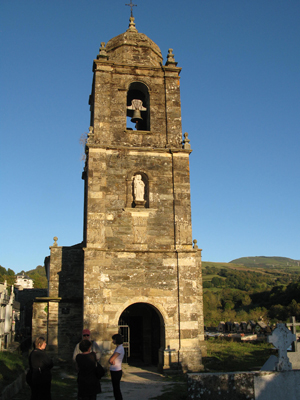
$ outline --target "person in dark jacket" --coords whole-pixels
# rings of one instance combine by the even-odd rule
[[[31,390],[31,400],[51,400],[51,378],[52,380],[51,370],[53,366],[53,362],[45,352],[46,345],[46,341],[44,337],[37,337],[34,343],[34,350],[30,353],[29,360],[29,365],[31,376],[31,380],[30,384]]]
[[[101,392],[100,382],[96,375],[96,369],[97,363],[96,354],[91,351],[92,347],[92,342],[88,340],[82,340],[79,345],[79,350],[82,352],[76,355],[76,362],[78,373],[78,400],[96,400],[97,394]]]

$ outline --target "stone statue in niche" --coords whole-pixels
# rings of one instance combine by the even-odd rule
[[[140,174],[136,174],[133,181],[134,187],[134,202],[136,207],[143,207],[145,204],[144,196],[145,194],[145,184],[142,179],[142,177]]]
[[[139,201],[143,201],[144,199],[145,185],[140,174],[139,174],[134,177],[134,192],[135,200]]]

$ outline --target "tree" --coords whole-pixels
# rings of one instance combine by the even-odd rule
[[[0,275],[6,275],[6,269],[0,265]]]
[[[244,306],[248,306],[250,305],[252,301],[250,296],[247,294],[245,294],[242,300],[242,305]]]
[[[286,321],[286,320],[288,317],[288,311],[286,307],[280,304],[276,304],[278,305],[272,305],[270,308],[269,313],[268,313],[271,319],[273,319],[281,321]]]
[[[7,274],[7,275],[11,276],[15,276],[15,275],[14,271],[9,268],[8,267]]]
[[[225,311],[229,311],[233,309],[234,309],[235,304],[231,301],[229,301],[225,303],[224,308]]]
[[[298,320],[300,319],[300,303],[297,303],[297,302],[294,298],[287,308],[287,311],[289,315],[289,317],[294,316],[295,316],[297,321]]]
[[[211,281],[211,283],[212,283],[214,287],[219,287],[223,286],[223,279],[218,277],[213,277]]]
[[[249,319],[256,321],[261,320],[259,319],[267,320],[268,315],[268,311],[266,308],[262,307],[257,307],[255,308],[250,310],[249,313]]]
[[[214,326],[219,325],[218,324],[221,319],[221,310],[220,308],[221,304],[219,299],[217,295],[210,291],[206,291],[208,292],[205,292],[203,298],[204,320],[206,325],[212,325]]]

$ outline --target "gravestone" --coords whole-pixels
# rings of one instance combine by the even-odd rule
[[[293,351],[287,353],[290,361],[292,364],[292,369],[300,369],[300,348],[299,343],[297,343],[296,327],[300,325],[299,321],[297,324],[296,319],[294,316],[290,318],[290,320],[291,322],[286,324],[287,327],[291,327],[291,329],[292,333],[296,335],[296,339],[293,343]]]
[[[196,399],[203,400],[250,400],[280,400],[284,399],[295,400],[300,400],[300,371],[292,370],[292,365],[287,355],[287,350],[290,346],[292,342],[296,340],[296,335],[289,330],[286,325],[281,323],[276,328],[268,338],[268,342],[273,344],[278,350],[278,357],[272,356],[263,367],[261,371],[257,372],[204,373],[200,374],[188,374],[188,400],[192,400]]]
[[[294,342],[293,343],[293,351],[296,352],[298,351],[297,344],[297,343],[296,327],[299,326],[300,326],[300,323],[297,323],[296,320],[295,316],[292,316],[290,319],[290,323],[287,323],[286,326],[291,328],[292,333],[296,335],[296,338]]]
[[[268,338],[268,342],[273,344],[278,350],[278,357],[272,355],[269,359],[264,365],[260,371],[273,371],[271,370],[280,371],[287,371],[292,370],[292,365],[289,360],[287,353],[287,350],[290,346],[292,342],[296,340],[296,335],[291,333],[291,331],[287,328],[285,324],[279,323],[273,332]]]

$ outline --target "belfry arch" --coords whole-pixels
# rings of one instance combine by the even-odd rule
[[[140,82],[132,82],[129,86],[127,93],[127,126],[130,129],[134,129],[144,131],[150,131],[150,99],[149,92],[147,87],[144,83]],[[133,117],[138,115],[139,116],[135,119]]]
[[[130,365],[142,364],[149,365],[155,365],[163,368],[161,355],[165,346],[165,326],[163,316],[156,307],[148,303],[138,302],[130,305],[123,310],[119,318],[118,325],[119,332],[123,335],[125,343],[126,355],[127,355],[126,360]]]

